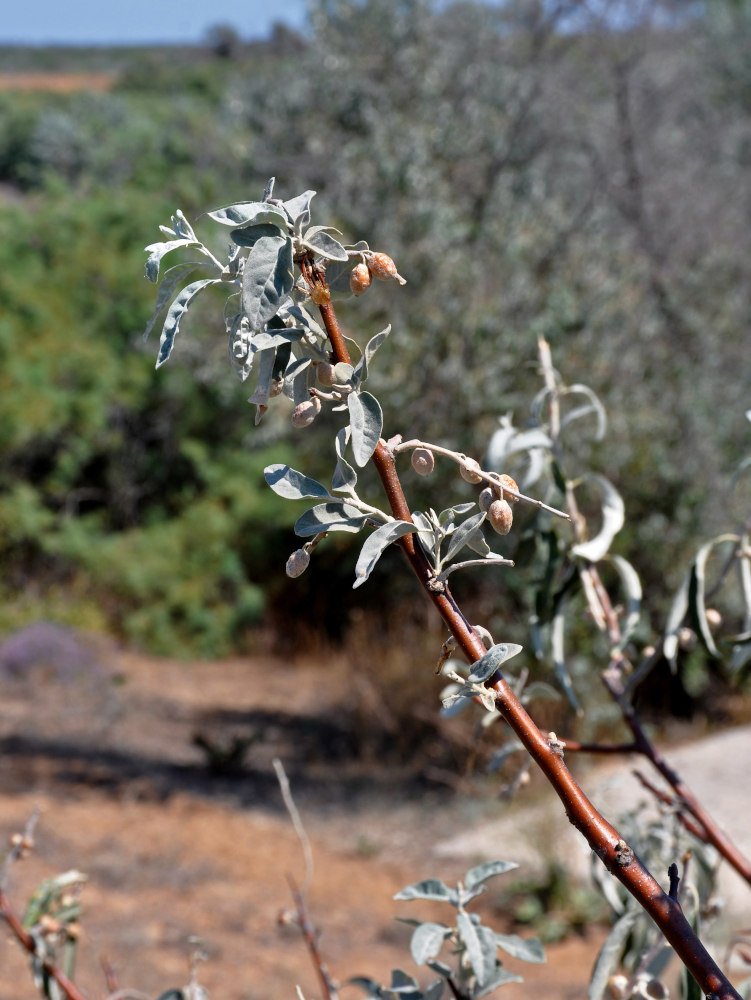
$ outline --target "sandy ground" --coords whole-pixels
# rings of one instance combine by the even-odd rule
[[[298,983],[308,998],[321,995],[298,930],[282,916],[292,907],[288,877],[304,878],[301,847],[282,804],[270,761],[277,754],[284,759],[312,846],[316,871],[307,897],[311,919],[321,931],[320,947],[334,977],[343,984],[352,975],[369,975],[384,983],[398,965],[429,982],[412,964],[407,950],[410,928],[393,920],[396,914],[442,919],[447,915],[391,900],[403,885],[430,876],[455,881],[469,866],[489,857],[513,858],[530,871],[550,854],[551,804],[537,792],[506,814],[498,803],[416,786],[397,773],[350,768],[338,757],[316,752],[333,733],[318,724],[337,699],[336,669],[299,666],[291,673],[281,664],[255,659],[183,664],[122,654],[117,661],[118,685],[96,678],[83,690],[54,675],[0,683],[0,837],[20,828],[36,804],[42,807],[35,852],[13,868],[9,894],[18,909],[41,879],[74,867],[87,873],[78,980],[91,998],[106,996],[102,960],[116,969],[118,983],[153,997],[186,983],[192,936],[200,938],[208,954],[200,975],[212,998],[235,1000],[293,998]],[[533,966],[509,959],[508,967],[527,982],[502,988],[507,1000],[535,995],[557,1000],[585,996],[589,972],[604,931],[598,929],[551,947],[547,966]],[[741,741],[719,746],[720,771],[707,771],[708,792],[728,791],[725,766],[733,765],[732,790],[738,797],[725,814],[730,826],[749,829],[745,769],[751,747],[751,732],[738,730],[727,735]],[[196,730],[216,740],[236,734],[261,733],[241,772],[223,776],[208,772],[205,754],[191,741]],[[5,934],[0,941],[0,1000],[23,1000],[36,996],[22,949]],[[588,787],[625,795],[617,786],[626,766],[588,774]],[[483,908],[487,921],[501,930],[513,929],[489,892]],[[710,758],[706,748],[688,763],[693,781]],[[343,1000],[363,995],[356,987],[344,986]]]

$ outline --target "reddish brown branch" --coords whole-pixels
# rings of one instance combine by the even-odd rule
[[[543,772],[562,802],[569,820],[581,833],[612,874],[623,884],[655,922],[706,995],[713,994],[718,1000],[741,999],[692,929],[676,900],[671,898],[641,863],[615,829],[598,813],[571,776],[561,756],[555,753],[499,672],[487,683],[495,692],[500,712]],[[445,583],[438,591],[431,587],[432,570],[425,555],[417,545],[412,534],[400,539],[401,546],[418,580],[469,661],[476,662],[487,650],[459,608]],[[375,449],[372,460],[382,482],[393,516],[403,520],[411,520],[409,508],[396,472],[393,457],[382,440]],[[328,301],[319,308],[330,341],[335,362],[351,362],[332,304]],[[321,279],[310,262],[303,262],[303,269]]]
[[[309,918],[303,894],[298,889],[291,876],[287,876],[294,900],[299,927],[309,952],[326,1000],[338,1000],[338,993],[318,948],[317,934]]]
[[[14,911],[4,891],[0,887],[0,913],[21,945],[32,955],[38,955],[36,945],[33,937],[23,926],[20,920]],[[39,956],[46,971],[70,1000],[88,1000],[85,996],[69,978],[51,962]]]
[[[665,805],[675,809],[679,820],[688,832],[704,843],[708,843],[708,837],[706,829],[685,813],[676,799],[654,785],[640,771],[634,771],[633,774],[646,790],[650,792],[656,799]]]

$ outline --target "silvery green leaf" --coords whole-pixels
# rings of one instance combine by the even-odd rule
[[[355,374],[358,384],[366,381],[368,376],[368,367],[375,353],[384,342],[390,333],[391,329],[390,323],[386,328],[374,336],[369,340],[361,357],[355,367]]]
[[[274,189],[275,183],[275,175],[269,178],[266,184],[261,200],[263,202],[269,201],[272,197]]]
[[[551,626],[551,651],[555,673],[563,691],[572,707],[580,715],[582,710],[574,689],[573,683],[566,664],[564,643],[565,633],[565,602],[561,601],[552,619]]]
[[[274,464],[264,468],[264,476],[267,483],[275,493],[285,498],[294,500],[306,498],[324,498],[329,496],[328,492],[324,486],[316,480],[301,473],[284,464]]]
[[[583,384],[575,384],[563,389],[563,394],[578,394],[586,396],[589,402],[574,408],[563,416],[560,427],[561,431],[575,421],[593,412],[596,416],[596,427],[595,440],[600,441],[605,436],[607,421],[605,409],[596,394],[587,386]]]
[[[466,953],[479,985],[483,986],[488,980],[495,966],[495,948],[494,946],[493,964],[490,969],[486,953],[475,926],[467,913],[460,910],[457,914],[457,927],[460,939],[466,949]]]
[[[319,230],[306,239],[306,243],[313,247],[316,253],[327,260],[334,261],[349,261],[348,254],[343,245],[335,239],[324,230]]]
[[[184,287],[174,299],[169,309],[162,329],[156,367],[159,368],[170,356],[179,327],[180,322],[194,297],[207,286],[220,283],[222,279],[200,279]]]
[[[517,740],[513,739],[508,741],[494,751],[488,761],[486,768],[487,773],[493,773],[501,769],[512,754],[524,749],[523,745]]]
[[[158,242],[145,247],[145,251],[150,253],[145,265],[145,270],[146,276],[153,284],[158,281],[161,260],[165,255],[178,248],[193,247],[200,247],[203,245],[194,239],[182,238],[163,242]]]
[[[511,456],[520,452],[527,452],[533,449],[548,449],[552,448],[552,442],[548,434],[540,428],[534,428],[524,431],[519,431],[509,425],[502,425],[501,429],[493,434],[488,445],[486,462],[489,467],[500,470]]]
[[[458,897],[455,891],[448,888],[441,880],[430,878],[407,886],[393,896],[393,900],[411,900],[420,899],[446,901],[456,903]]]
[[[671,672],[675,674],[677,667],[677,658],[679,638],[679,633],[688,610],[689,604],[689,588],[691,580],[691,573],[688,573],[683,579],[670,607],[667,618],[663,643],[663,654],[671,666]]]
[[[285,371],[284,384],[283,389],[284,395],[293,400],[295,404],[300,402],[309,397],[307,390],[307,377],[305,373],[311,363],[311,358],[301,358],[290,361]]]
[[[311,202],[316,193],[314,190],[307,190],[300,195],[283,202],[283,207],[293,224],[297,222],[299,218],[309,212]]]
[[[267,202],[255,202],[251,201],[236,204],[208,212],[209,217],[220,224],[240,228],[260,224],[272,224],[285,233],[287,230],[287,217],[282,209]]]
[[[751,560],[744,558],[740,558],[736,561],[740,589],[744,604],[744,628],[747,633],[751,633]],[[736,637],[728,666],[731,672],[737,672],[746,664],[751,656],[751,635],[746,640]],[[745,551],[749,548],[749,536],[745,533],[741,539],[741,549]]]
[[[413,933],[410,944],[410,949],[414,963],[421,965],[434,958],[441,950],[444,940],[451,932],[449,928],[442,924],[426,922],[419,925]]]
[[[477,1000],[489,994],[502,985],[509,983],[518,983],[523,982],[523,978],[510,972],[502,967],[498,967],[489,980],[481,989],[473,991],[472,1000]]]
[[[255,330],[260,330],[277,312],[283,300],[290,292],[294,285],[293,260],[293,246],[291,238],[277,237],[261,237],[250,250],[246,263],[243,276],[243,307],[251,327]]]
[[[496,860],[477,865],[468,871],[463,881],[464,886],[470,891],[491,878],[519,867],[517,863],[508,861]]]
[[[419,991],[417,981],[399,968],[392,971],[391,982],[389,988],[389,992],[404,997],[413,997],[417,1000],[421,995]]]
[[[237,246],[250,248],[262,237],[279,238],[282,234],[278,226],[267,223],[262,223],[255,225],[233,229],[229,236]]]
[[[525,492],[535,485],[545,473],[550,464],[550,454],[549,450],[541,448],[532,448],[527,451],[526,456],[527,465],[520,480],[521,491]]]
[[[350,384],[352,380],[354,370],[351,364],[344,362],[339,362],[334,367],[334,371],[337,384],[342,385]]]
[[[620,578],[622,587],[626,597],[626,619],[623,625],[619,648],[624,649],[639,621],[642,593],[641,583],[638,574],[631,564],[621,556],[610,555],[605,558],[614,566]]]
[[[602,1000],[607,994],[608,980],[619,967],[624,946],[638,915],[638,910],[634,908],[628,910],[614,925],[608,937],[601,948],[592,971],[588,992],[588,1000]]]
[[[480,659],[472,664],[470,673],[467,679],[468,684],[481,684],[491,677],[502,663],[521,652],[523,646],[513,643],[501,643],[492,646]]]
[[[315,335],[315,337],[322,340],[326,340],[326,336],[325,332],[312,315],[307,310],[296,304],[290,302],[284,305],[282,312],[286,315],[291,316],[297,324],[301,325]]]
[[[463,686],[456,683],[448,684],[441,692],[439,696],[442,706],[440,713],[441,717],[446,718],[452,718],[464,712],[472,703],[471,697],[457,696]]]
[[[348,981],[349,984],[359,986],[366,994],[370,998],[376,998],[376,1000],[384,996],[385,992],[381,986],[375,981],[368,977],[358,976],[356,977],[351,977]]]
[[[306,512],[297,520],[294,530],[297,535],[303,537],[317,534],[324,531],[341,531],[355,533],[362,528],[366,518],[358,509],[341,501],[333,501],[328,503],[317,505]]]
[[[590,475],[586,478],[598,483],[602,496],[602,525],[597,536],[585,542],[573,546],[571,550],[572,554],[591,562],[597,562],[606,555],[615,536],[624,524],[625,514],[623,501],[619,493],[607,479],[599,475]]]
[[[455,528],[450,537],[450,541],[442,558],[444,562],[449,562],[465,545],[469,545],[479,533],[479,527],[485,519],[486,515],[484,511],[482,511],[468,518]]]
[[[349,427],[344,427],[339,430],[336,436],[335,443],[337,458],[337,464],[332,479],[332,492],[344,492],[354,494],[357,482],[357,474],[344,457],[344,451],[349,440],[351,432]]]
[[[254,420],[255,426],[259,424],[268,405],[271,387],[271,382],[276,362],[276,348],[264,350],[256,353],[258,376],[256,386],[253,393],[249,398],[248,402],[256,405],[257,409]]]
[[[205,261],[201,262],[187,262],[175,265],[166,271],[159,286],[157,297],[153,313],[148,322],[144,331],[143,338],[147,339],[158,317],[170,302],[176,289],[188,275],[198,268],[213,267],[211,263]]]
[[[514,934],[509,935],[496,933],[495,937],[497,945],[513,957],[531,963],[541,964],[547,962],[543,946],[539,939],[535,938],[524,939]]]
[[[253,334],[251,340],[252,347],[254,351],[260,351],[299,341],[304,333],[301,329],[287,328],[280,330],[268,330]]]
[[[350,424],[352,431],[352,447],[356,464],[360,467],[364,467],[372,456],[381,435],[383,418],[381,408],[376,398],[364,390],[363,392],[352,392],[347,398],[347,403],[350,416]]]
[[[437,979],[432,982],[425,990],[423,994],[423,1000],[441,1000],[446,984],[444,979]]]
[[[736,545],[739,541],[738,535],[724,534],[713,539],[701,546],[694,560],[689,588],[689,598],[700,635],[709,653],[713,656],[720,658],[720,654],[714,641],[706,616],[705,593],[706,584],[705,582],[707,561],[714,547],[730,542]]]
[[[353,586],[353,590],[362,585],[368,578],[381,555],[387,546],[400,538],[417,530],[413,523],[399,520],[380,525],[366,540],[362,548],[355,567],[356,580]]]
[[[178,209],[171,219],[174,231],[178,236],[194,240],[195,234],[193,229],[182,211]]]

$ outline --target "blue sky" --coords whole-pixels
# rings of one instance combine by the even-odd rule
[[[200,42],[211,25],[231,24],[242,38],[267,37],[274,22],[280,21],[294,28],[301,28],[305,20],[306,0],[208,0],[129,0],[46,0],[21,0],[4,4],[0,21],[0,44],[78,44],[91,45],[112,43],[135,44],[154,42]]]

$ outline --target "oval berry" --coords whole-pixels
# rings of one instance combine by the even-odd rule
[[[366,264],[360,263],[354,267],[350,274],[350,289],[355,296],[360,296],[369,288],[372,282],[372,272]]]
[[[435,465],[434,457],[431,451],[423,448],[417,448],[412,453],[411,463],[415,471],[422,476],[428,476],[433,472]]]
[[[511,530],[513,519],[513,512],[510,505],[506,500],[500,499],[493,502],[490,506],[487,512],[487,516],[493,529],[499,534],[504,535],[508,534]]]

